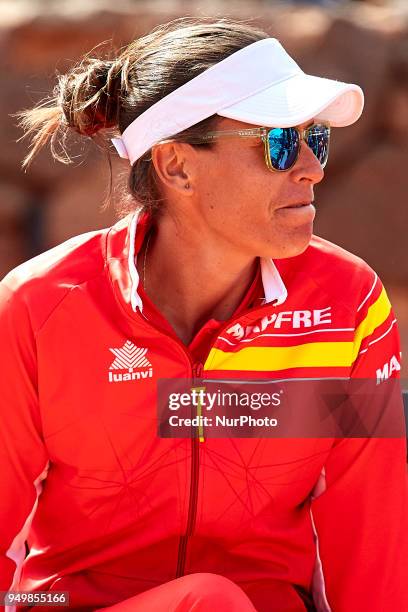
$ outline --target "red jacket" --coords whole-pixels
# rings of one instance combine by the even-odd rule
[[[15,268],[0,284],[1,491],[0,500],[0,589],[70,591],[71,607],[84,610],[110,605],[188,572],[215,572],[232,579],[244,589],[260,612],[276,609],[282,612],[305,610],[297,590],[312,591],[317,611],[349,612],[408,612],[407,552],[408,547],[406,447],[405,438],[221,439],[158,438],[155,407],[157,378],[189,377],[196,368],[184,344],[151,324],[138,309],[137,276],[133,255],[141,243],[145,229],[142,223],[134,240],[135,222],[130,215],[110,228],[78,236]],[[398,375],[400,352],[395,318],[380,280],[364,261],[315,236],[306,251],[297,257],[262,264],[263,285],[269,302],[240,314],[220,328],[203,366],[203,377],[272,378],[359,377],[382,379]],[[24,539],[29,541],[30,554],[24,561]],[[125,352],[135,365],[129,369]]]

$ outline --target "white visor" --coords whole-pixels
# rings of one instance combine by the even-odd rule
[[[305,74],[276,39],[269,38],[254,43],[236,52],[203,72],[153,105],[129,125],[120,138],[111,139],[120,156],[129,160],[131,165],[155,144],[184,130],[215,114],[254,125],[269,127],[292,127],[311,120],[326,122],[335,127],[342,127],[353,124],[361,115],[364,104],[363,92],[359,86]]]

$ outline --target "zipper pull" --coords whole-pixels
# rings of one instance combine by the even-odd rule
[[[196,362],[198,363],[194,363],[193,366],[192,371],[194,379],[200,379],[202,378],[203,368],[203,364],[200,362]]]
[[[196,386],[195,382],[202,383],[203,368],[203,364],[200,362],[198,362],[193,364],[192,372],[193,376],[193,385],[192,389],[199,391],[205,391],[205,387],[201,386]],[[201,424],[198,428],[199,439],[200,443],[205,441],[203,427]],[[197,410],[197,416],[202,417],[202,406],[198,401]]]

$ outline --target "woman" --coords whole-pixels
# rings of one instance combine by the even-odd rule
[[[129,159],[132,210],[112,227],[75,237],[13,270],[1,283],[1,302],[3,478],[0,578],[2,590],[69,592],[70,607],[86,611],[107,607],[117,610],[245,610],[292,612],[304,610],[362,611],[407,610],[408,591],[402,574],[407,552],[405,438],[287,438],[212,436],[204,426],[178,437],[160,437],[157,432],[157,380],[164,378],[231,379],[263,382],[269,379],[376,377],[379,370],[395,377],[399,366],[398,334],[390,304],[378,278],[365,262],[323,239],[312,237],[314,186],[323,179],[331,128],[353,124],[362,112],[363,99],[360,87],[305,75],[274,38],[242,23],[181,20],[160,27],[129,46],[113,61],[85,58],[81,64],[60,79],[52,102],[23,114],[23,127],[35,137],[26,164],[51,137],[55,157],[57,143],[71,128],[86,136],[117,133],[113,141],[120,155]],[[23,564],[25,538],[31,550]]]

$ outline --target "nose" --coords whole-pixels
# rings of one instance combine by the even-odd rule
[[[302,140],[300,146],[299,156],[292,170],[292,177],[297,182],[304,181],[308,181],[313,184],[319,183],[324,177],[324,171],[319,161],[305,141]]]

